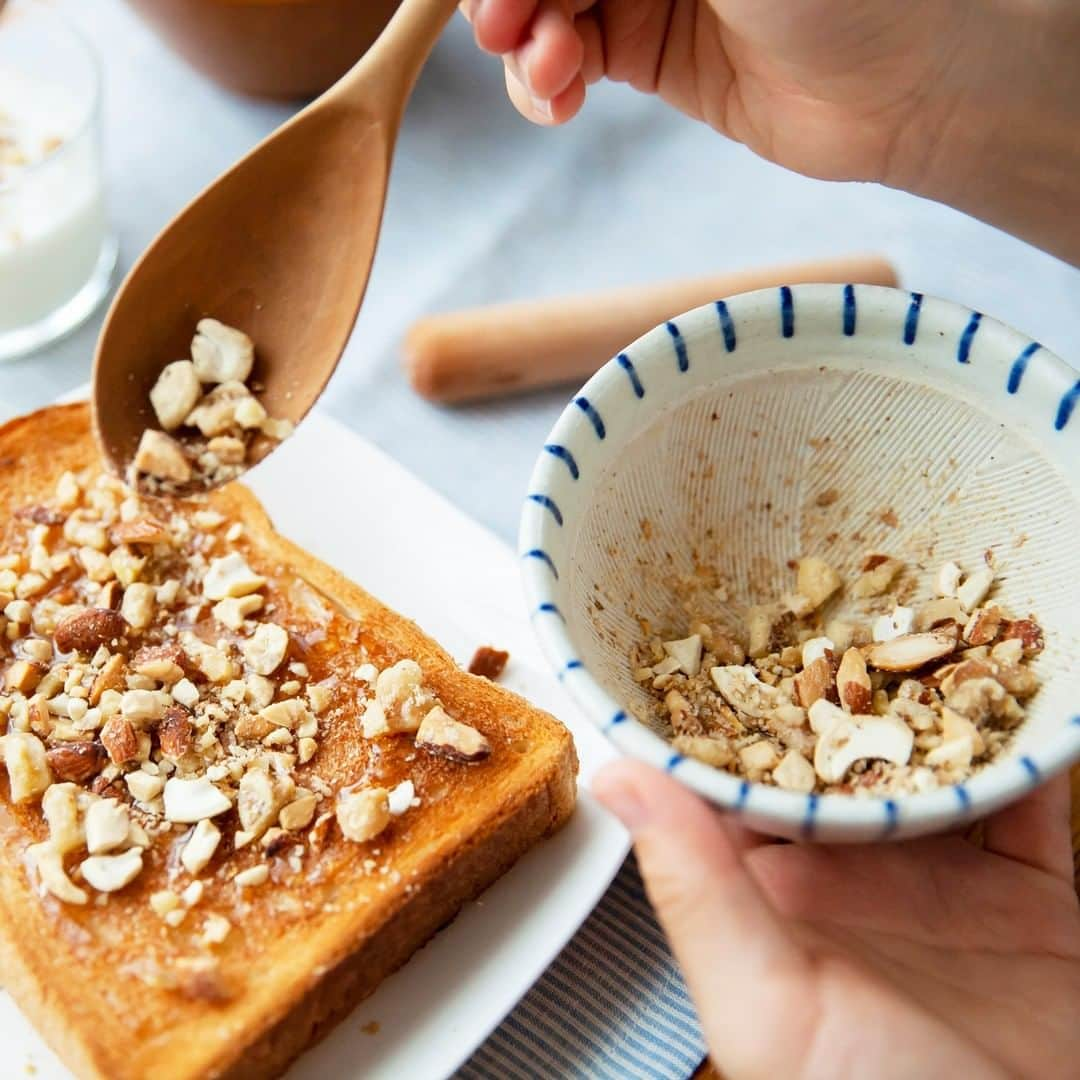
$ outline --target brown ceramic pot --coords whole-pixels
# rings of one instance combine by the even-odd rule
[[[381,31],[401,0],[128,0],[150,25],[193,66],[228,89],[255,96],[278,98],[310,97],[326,89],[357,61]]]

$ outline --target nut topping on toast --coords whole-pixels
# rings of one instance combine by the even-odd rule
[[[324,727],[342,707],[362,711],[364,736],[404,736],[414,761],[416,748],[453,763],[477,762],[491,755],[491,744],[478,730],[451,717],[418,664],[409,657],[384,657],[375,665],[363,646],[342,672],[315,660],[321,625],[332,613],[306,594],[290,606],[282,589],[238,544],[244,534],[203,503],[150,510],[138,496],[111,477],[64,473],[52,502],[12,520],[8,533],[11,554],[0,553],[0,628],[9,647],[0,696],[0,754],[11,803],[43,817],[50,838],[29,848],[26,862],[39,889],[62,904],[84,905],[145,887],[145,902],[167,930],[184,929],[205,950],[225,942],[236,914],[211,910],[303,868],[337,842],[367,843],[422,803],[413,779],[397,776],[384,786],[352,775],[331,785],[316,772]],[[146,886],[147,868],[165,865],[165,881]],[[505,655],[491,650],[487,668],[493,678]],[[230,886],[228,900],[211,889],[214,881]]]

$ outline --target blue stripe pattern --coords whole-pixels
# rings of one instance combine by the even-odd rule
[[[549,496],[542,494],[528,494],[527,499],[541,506],[550,511],[558,526],[562,527],[564,521],[563,516],[557,505]]]
[[[614,714],[610,721],[606,724],[604,730],[606,734],[608,732],[613,728],[626,721],[627,719],[627,713],[621,710]]]
[[[672,341],[676,354],[678,369],[681,373],[687,372],[689,368],[689,357],[685,341],[677,325],[670,321],[665,324]]]
[[[853,284],[846,284],[843,290],[843,332],[845,336],[854,336],[856,328],[856,300]]]
[[[1041,348],[1039,342],[1031,342],[1024,349],[1013,363],[1008,377],[1007,390],[1009,394],[1017,394],[1031,356]]]
[[[699,1066],[705,1055],[705,1046],[689,995],[650,908],[634,859],[629,859],[601,903],[544,975],[494,1033],[456,1075],[461,1080],[674,1080],[684,1080]]]
[[[726,304],[723,300],[718,300],[715,304],[720,324],[726,351],[730,353],[735,351],[737,344],[735,326]]]
[[[1040,774],[1039,768],[1030,756],[1025,755],[1020,758],[1020,762],[1027,772],[1033,782],[1038,781]]]
[[[623,353],[617,357],[617,362],[626,372],[636,397],[640,399],[644,397],[645,391],[634,366],[631,360],[627,354]]]
[[[545,444],[544,451],[560,459],[566,464],[572,479],[575,480],[579,479],[580,471],[575,459],[569,450],[562,446],[557,444]]]
[[[522,558],[530,558],[538,560],[547,565],[556,580],[560,579],[556,566],[548,554],[541,549],[532,549],[524,552]]]
[[[1057,431],[1063,430],[1069,422],[1076,403],[1080,396],[1080,381],[1077,381],[1065,394],[1062,398],[1056,414],[1054,426]]]
[[[962,364],[970,364],[970,353],[973,340],[981,322],[982,314],[978,312],[973,312],[959,340],[957,354],[957,361]]]
[[[569,672],[583,668],[583,664],[581,660],[577,659],[572,659],[566,662],[559,676],[560,679],[564,678]]]
[[[536,610],[536,614],[553,614],[565,623],[565,619],[558,607],[553,603],[549,602],[545,602],[540,604]]]
[[[794,309],[792,291],[789,286],[781,286],[780,291],[781,319],[781,329],[783,338],[791,338],[794,334]]]
[[[750,785],[748,781],[744,780],[740,782],[739,790],[734,809],[741,811],[745,806],[748,800],[750,792]]]
[[[683,755],[674,752],[669,758],[665,766],[666,771],[670,772],[680,764],[684,759]]]
[[[914,344],[916,340],[919,320],[923,298],[923,294],[918,292],[912,292],[910,303],[905,320],[903,340],[905,344],[909,346]]]
[[[894,833],[899,823],[899,813],[897,804],[892,798],[884,801],[884,806],[886,817],[886,823],[882,835],[886,838]]]
[[[811,793],[807,797],[805,814],[801,829],[802,835],[806,838],[812,837],[815,826],[815,822],[819,801],[819,796],[815,793]]]
[[[957,784],[954,789],[957,800],[960,805],[961,809],[966,811],[970,808],[971,802],[970,795],[963,784]]]
[[[580,396],[575,399],[575,403],[581,410],[589,420],[599,440],[603,440],[606,436],[606,430],[602,419],[597,411],[585,396]]]

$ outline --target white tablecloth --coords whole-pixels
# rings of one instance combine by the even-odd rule
[[[538,130],[519,118],[503,96],[499,62],[474,51],[462,20],[455,20],[420,82],[399,145],[381,246],[367,300],[343,364],[327,393],[326,408],[374,441],[509,541],[515,532],[520,501],[538,447],[567,395],[559,391],[515,401],[445,411],[414,397],[400,373],[398,345],[412,318],[433,310],[858,250],[883,250],[896,261],[908,286],[958,300],[1008,321],[1076,363],[1080,358],[1080,272],[966,216],[900,193],[867,185],[833,185],[795,177],[621,86],[595,89],[583,117],[562,130]],[[173,212],[287,115],[287,107],[238,99],[208,84],[167,51],[120,0],[56,0],[84,27],[105,58],[108,184],[124,270]],[[45,353],[0,367],[0,407],[7,416],[44,403],[87,379],[99,318]]]

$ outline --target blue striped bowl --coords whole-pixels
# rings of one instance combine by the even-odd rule
[[[763,832],[832,842],[898,838],[956,827],[1022,795],[1040,780],[1080,759],[1080,524],[1080,382],[1075,371],[1038,344],[980,313],[915,293],[870,286],[801,285],[734,296],[688,313],[648,333],[599,370],[562,413],[537,461],[522,518],[520,552],[529,612],[545,654],[573,697],[623,752],[660,767]],[[972,567],[989,549],[998,569],[997,599],[1019,613],[1036,612],[1046,632],[1047,648],[1035,665],[1044,681],[1023,726],[1003,753],[964,783],[891,798],[797,794],[740,779],[674,753],[670,744],[643,723],[645,694],[632,680],[628,655],[644,617],[659,634],[686,630],[673,581],[693,582],[712,609],[731,613],[794,589],[789,559],[822,554],[850,581],[867,552],[885,551],[904,559],[918,596],[929,597],[933,571],[950,558]]]

